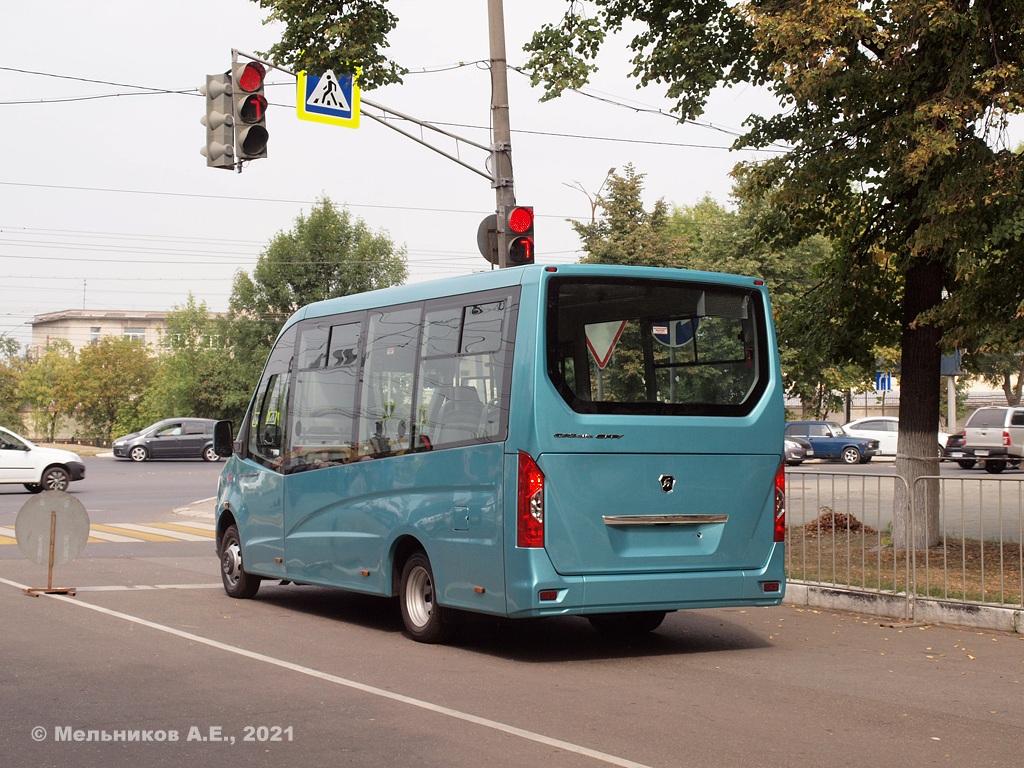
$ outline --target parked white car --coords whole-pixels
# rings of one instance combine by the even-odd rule
[[[30,441],[5,428],[0,427],[0,484],[22,484],[32,493],[48,490],[66,491],[72,481],[84,480],[85,466],[78,454],[68,451],[37,446]]]
[[[896,456],[899,426],[898,418],[878,416],[862,418],[850,422],[843,427],[851,435],[879,440],[878,456]],[[937,455],[942,457],[949,434],[942,432],[937,432]]]

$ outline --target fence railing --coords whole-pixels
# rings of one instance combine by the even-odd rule
[[[929,540],[938,540],[934,546],[918,550],[911,548],[896,549],[894,505],[898,487],[905,488],[904,481],[896,475],[793,471],[787,473],[787,572],[789,580],[894,596],[906,601],[905,618],[914,619],[916,601],[927,598],[948,602],[1016,608],[1024,607],[1024,480],[1016,477],[921,477],[915,482],[906,522],[908,532],[914,530],[915,518],[920,515]],[[938,531],[926,526],[925,489],[938,487]]]

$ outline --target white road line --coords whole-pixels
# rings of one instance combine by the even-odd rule
[[[169,590],[206,589],[222,589],[223,585],[219,582],[215,583],[195,584],[139,585],[116,585],[77,587],[75,588],[77,592],[101,592],[124,591],[149,590]]]
[[[187,533],[181,531],[131,523],[119,523],[112,526],[121,529],[162,536],[187,541],[197,541],[208,542],[211,537],[200,535]]]
[[[90,528],[89,537],[102,540],[107,542],[118,543],[137,543],[142,540],[137,537],[131,537]]]
[[[625,768],[651,768],[646,765],[506,724],[344,678],[301,665],[234,646],[171,627],[62,595],[41,595],[47,597],[146,627],[213,648],[376,696],[497,731],[516,737],[594,759],[600,762]],[[0,582],[21,590],[29,587],[0,577]]]

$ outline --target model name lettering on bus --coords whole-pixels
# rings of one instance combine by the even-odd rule
[[[620,439],[625,435],[619,434],[601,434],[593,435],[589,434],[567,433],[556,433],[552,436],[555,438],[568,438],[591,439]]]

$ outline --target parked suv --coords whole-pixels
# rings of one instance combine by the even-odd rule
[[[838,459],[847,464],[867,463],[879,450],[879,440],[857,437],[847,434],[841,425],[835,422],[821,421],[795,421],[786,423],[785,434],[787,438],[799,437],[809,442],[813,449],[814,458]]]
[[[129,458],[138,463],[150,459],[181,458],[202,459],[213,462],[219,459],[213,447],[213,426],[216,420],[195,418],[174,418],[160,421],[139,432],[130,434],[115,440],[113,444],[113,454],[119,458]]]
[[[67,491],[71,482],[85,479],[85,465],[77,454],[64,450],[37,446],[30,441],[0,426],[0,484],[23,484],[28,491],[35,493],[45,490]]]
[[[994,406],[986,406],[978,409],[970,416],[965,424],[965,438],[962,450],[965,458],[984,460],[985,470],[991,473],[1001,473],[1008,464],[1016,465],[1024,456],[1024,407]]]

